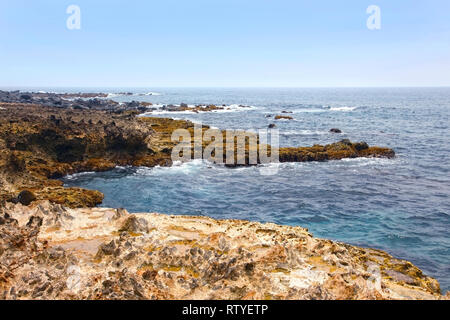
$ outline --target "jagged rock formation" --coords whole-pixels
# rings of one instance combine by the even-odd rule
[[[235,220],[215,220],[204,217],[163,215],[154,213],[130,214],[122,209],[70,209],[47,202],[36,202],[29,206],[8,204],[0,211],[0,298],[7,299],[442,299],[437,281],[425,275],[416,267],[407,261],[396,259],[383,251],[360,248],[332,241],[315,238],[304,228]]]
[[[100,203],[103,197],[100,192],[73,188],[63,188],[61,182],[55,179],[71,173],[86,171],[101,171],[111,169],[118,165],[132,165],[134,161],[144,157],[147,163],[153,165],[160,164],[167,165],[167,155],[162,158],[152,153],[147,144],[153,132],[149,125],[135,118],[134,114],[124,113],[116,114],[112,112],[70,109],[59,109],[37,105],[11,104],[3,104],[0,113],[0,144],[2,151],[0,158],[0,182],[1,188],[0,199],[6,200],[14,198],[20,191],[27,190],[34,192],[38,199],[47,199],[57,203],[62,203],[75,207],[93,206]]]

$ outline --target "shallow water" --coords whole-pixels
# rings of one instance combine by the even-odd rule
[[[161,95],[114,96],[117,101],[141,100],[161,104],[167,103],[210,104],[240,104],[252,106],[250,110],[193,114],[180,113],[157,115],[201,122],[222,129],[253,129],[266,128],[269,123],[276,123],[280,133],[280,145],[285,146],[298,146],[329,143],[344,138],[393,148],[397,154],[396,159],[351,159],[318,163],[286,163],[277,165],[278,173],[271,176],[261,175],[259,167],[229,169],[198,161],[167,168],[118,168],[110,172],[78,174],[64,178],[65,184],[100,190],[105,194],[104,207],[124,207],[131,211],[153,211],[167,213],[205,215],[217,218],[235,218],[307,227],[315,236],[343,241],[357,245],[384,249],[395,256],[409,260],[440,281],[443,290],[450,290],[450,161],[449,121],[450,117],[450,88],[392,89],[163,89],[132,89],[116,90],[142,93],[153,91]],[[294,121],[275,121],[264,116],[280,114],[282,110],[293,111]],[[344,134],[338,135],[329,133],[329,128],[340,128]]]

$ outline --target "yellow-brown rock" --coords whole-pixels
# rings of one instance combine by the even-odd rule
[[[277,120],[293,120],[293,117],[289,116],[281,115],[276,115],[274,119]]]
[[[0,298],[7,299],[442,299],[438,282],[407,261],[396,259],[383,251],[361,248],[333,241],[315,238],[304,228],[235,220],[215,220],[207,217],[187,216],[172,216],[153,213],[130,214],[122,209],[93,208],[89,209],[71,209],[45,201],[34,203],[30,206],[7,204],[0,213]]]

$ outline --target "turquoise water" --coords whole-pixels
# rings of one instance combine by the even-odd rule
[[[198,161],[167,168],[117,168],[111,172],[78,174],[64,178],[66,185],[83,187],[100,190],[105,194],[104,207],[125,207],[130,211],[154,211],[163,213],[205,215],[217,218],[235,218],[307,227],[316,236],[385,250],[397,257],[409,260],[440,281],[443,290],[450,290],[450,138],[450,88],[346,89],[152,89],[123,89],[114,91],[130,91],[142,94],[151,91],[161,95],[114,96],[117,101],[141,100],[156,104],[173,103],[232,105],[239,104],[252,106],[251,110],[196,114],[179,113],[157,115],[201,122],[223,129],[253,129],[266,128],[269,123],[276,123],[280,133],[280,143],[283,147],[331,143],[343,138],[394,148],[398,157],[394,159],[354,159],[316,163],[286,163],[278,165],[278,174],[271,176],[261,175],[258,167],[229,169]],[[278,114],[283,110],[292,111],[293,121],[273,121],[266,114]],[[329,133],[329,128],[340,128],[344,134],[338,135]]]

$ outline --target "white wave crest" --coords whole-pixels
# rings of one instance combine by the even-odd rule
[[[97,173],[96,172],[90,171],[86,172],[83,172],[71,174],[64,177],[64,179],[69,180],[75,180],[83,176],[93,175]]]
[[[323,107],[305,108],[301,108],[293,110],[291,111],[295,114],[296,113],[314,113],[333,112],[348,112],[353,111],[357,109],[357,107],[341,106],[341,107],[321,106]]]
[[[240,112],[257,109],[257,106],[245,106],[234,104],[222,106],[216,106],[222,108],[222,109],[207,111],[203,111],[195,109],[198,106],[194,105],[188,105],[187,107],[193,110],[172,111],[168,110],[159,110],[165,106],[162,104],[155,104],[147,108],[156,108],[156,110],[149,111],[141,114],[140,116],[160,115],[167,114],[193,114],[206,112],[211,113],[219,113],[236,112]],[[200,105],[200,108],[207,108],[207,105]],[[181,105],[173,105],[178,107]]]
[[[362,166],[381,165],[391,165],[399,161],[400,160],[396,158],[392,159],[385,158],[365,157],[361,157],[357,158],[345,158],[334,162],[338,164],[339,162],[346,165]]]
[[[123,94],[112,93],[108,93],[107,98],[112,98],[117,97],[122,95]]]
[[[330,133],[328,131],[314,130],[310,130],[304,129],[306,130],[296,130],[280,131],[281,136],[282,135],[289,136],[293,136],[312,135],[325,135]]]
[[[149,93],[139,94],[142,96],[159,96],[163,94],[156,92],[147,92]]]
[[[152,168],[145,167],[141,167],[136,170],[135,175],[146,176],[152,176],[164,174],[191,174],[198,171],[202,168],[213,164],[203,159],[197,159],[191,161],[185,162],[177,161],[173,162],[172,166],[167,167],[161,166],[156,166]]]
[[[357,109],[357,107],[332,107],[328,110],[333,111],[345,111],[343,112],[349,111],[353,111]]]

